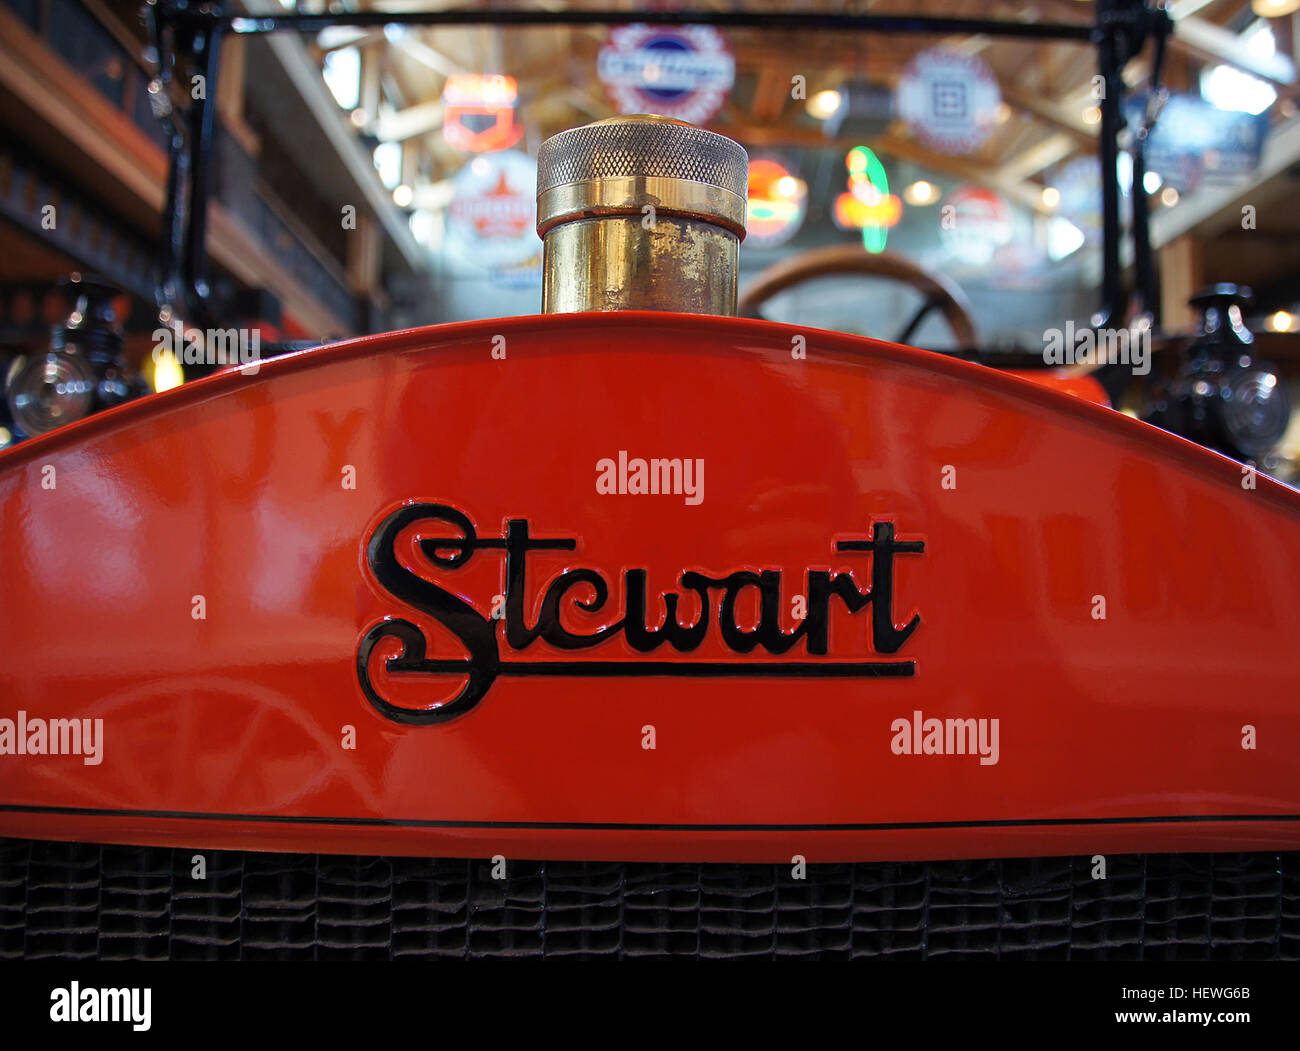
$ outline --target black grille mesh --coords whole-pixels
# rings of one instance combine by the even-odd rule
[[[793,879],[789,866],[509,862],[505,880],[493,880],[491,862],[206,851],[207,879],[191,879],[193,851],[0,839],[0,958],[203,959],[347,959],[425,957],[880,957],[925,958],[1300,959],[1300,854],[1108,856],[1108,879],[1092,880],[1090,859],[1084,857],[808,866],[806,880]]]

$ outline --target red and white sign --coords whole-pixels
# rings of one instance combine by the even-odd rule
[[[988,138],[997,122],[997,113],[1001,101],[1000,90],[990,67],[980,58],[936,47],[917,54],[905,69],[897,89],[897,112],[918,139],[935,149],[948,154],[971,153]]]
[[[476,157],[462,168],[453,179],[453,198],[449,209],[448,232],[448,250],[461,258],[486,266],[507,266],[524,262],[537,252],[539,243],[536,233],[536,161],[519,151],[501,151]]]
[[[782,162],[773,158],[751,158],[748,175],[747,246],[773,247],[785,243],[795,234],[803,223],[806,211],[807,184]]]
[[[484,152],[506,149],[517,143],[522,136],[523,128],[514,121],[514,114],[518,96],[516,79],[503,75],[449,75],[443,89],[444,114],[443,135],[448,144],[456,149],[468,152]]]
[[[719,112],[735,79],[735,62],[721,33],[710,25],[671,27],[634,24],[613,28],[598,57],[598,75],[620,113],[652,113],[704,125]]]
[[[1012,240],[1013,232],[1011,212],[1006,200],[996,193],[976,184],[962,184],[945,198],[940,215],[940,238],[948,252],[958,261],[972,265],[985,265],[992,261],[996,252]]]

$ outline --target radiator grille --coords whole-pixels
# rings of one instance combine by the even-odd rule
[[[809,865],[806,880],[793,879],[789,866],[508,862],[506,880],[493,880],[491,862],[205,851],[206,880],[191,878],[193,851],[0,839],[0,958],[199,959],[343,959],[443,957],[849,957],[1077,959],[1300,959],[1300,854],[1108,856],[1108,879],[1093,880],[1090,858],[1009,859],[934,863]]]

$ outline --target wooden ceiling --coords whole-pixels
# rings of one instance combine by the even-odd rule
[[[812,30],[727,29],[726,37],[736,60],[736,82],[722,111],[709,126],[751,147],[849,147],[861,139],[831,140],[790,89],[794,75],[805,77],[808,96],[856,77],[893,85],[916,52],[940,43],[980,56],[998,76],[1004,102],[999,126],[979,151],[961,156],[943,155],[916,142],[898,122],[871,143],[881,152],[920,164],[938,173],[979,181],[1031,207],[1041,207],[1039,193],[1047,172],[1073,156],[1095,152],[1097,130],[1089,90],[1096,67],[1096,50],[1089,44],[999,37],[853,33]],[[609,31],[604,26],[513,29],[485,26],[448,28],[411,27],[398,37],[379,30],[334,31],[317,37],[312,48],[318,60],[332,47],[359,45],[363,58],[362,108],[368,113],[365,130],[382,138],[400,138],[407,154],[403,179],[416,185],[417,201],[435,207],[448,198],[445,182],[467,159],[442,139],[442,88],[448,73],[504,73],[516,78],[521,92],[517,115],[526,132],[521,147],[532,151],[549,134],[615,113],[595,74],[597,55]],[[916,15],[1091,24],[1094,4],[1080,0],[877,0],[854,4],[807,0],[795,10],[809,13]],[[1248,0],[1182,0],[1174,12],[1182,23],[1203,29],[1194,47],[1175,37],[1165,79],[1175,87],[1186,87],[1197,63],[1206,59],[1204,37],[1240,18]],[[358,9],[398,12],[467,6],[427,0],[359,0]],[[790,0],[749,0],[741,5],[697,0],[694,8],[791,13]],[[1129,84],[1139,84],[1148,74],[1147,59],[1139,57],[1124,72]],[[636,4],[611,0],[598,8],[628,10],[628,21],[635,21]],[[541,5],[560,10],[585,6],[554,2]]]

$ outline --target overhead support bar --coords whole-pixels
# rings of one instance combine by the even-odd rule
[[[920,16],[856,15],[733,12],[710,10],[642,11],[609,10],[597,11],[519,11],[477,8],[466,10],[416,12],[362,11],[358,12],[259,14],[254,16],[199,14],[224,24],[237,33],[267,33],[283,31],[314,31],[327,26],[347,25],[360,26],[408,25],[441,27],[489,25],[500,28],[618,25],[630,21],[658,25],[709,24],[719,28],[741,28],[783,30],[799,29],[888,33],[985,34],[991,36],[1090,41],[1095,27],[1078,23],[1030,22]]]

